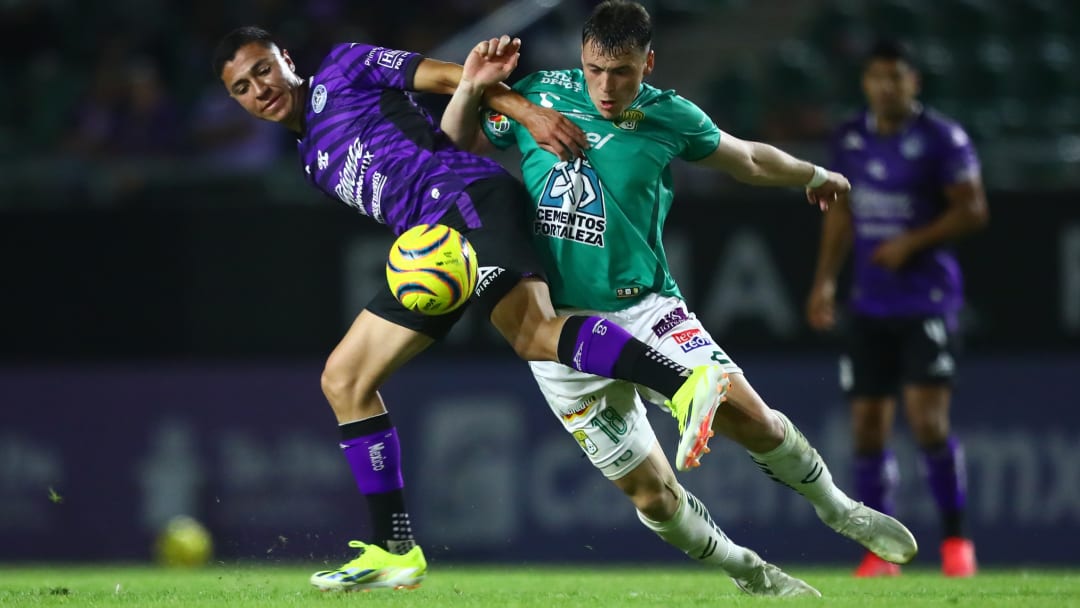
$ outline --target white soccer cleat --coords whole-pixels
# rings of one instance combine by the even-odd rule
[[[804,581],[784,573],[779,567],[762,561],[753,571],[743,578],[731,578],[738,588],[749,595],[756,596],[789,597],[821,597],[821,593]]]
[[[906,564],[914,558],[918,551],[917,541],[910,531],[896,519],[866,506],[859,501],[845,515],[835,522],[822,520],[840,534],[857,542],[884,560],[897,564]]]

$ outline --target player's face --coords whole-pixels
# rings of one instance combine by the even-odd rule
[[[232,60],[224,64],[221,77],[229,93],[243,108],[256,117],[273,122],[292,123],[303,107],[300,86],[302,80],[295,72],[295,67],[287,52],[279,50],[276,45],[267,47],[259,43],[250,43],[238,49]]]
[[[891,118],[901,118],[910,112],[914,101],[919,91],[919,85],[917,73],[906,61],[880,59],[876,59],[869,62],[863,73],[863,89],[871,109],[875,114]]]
[[[637,96],[644,78],[652,72],[654,61],[654,54],[652,50],[632,50],[614,57],[606,54],[593,42],[586,42],[582,48],[582,65],[590,99],[603,117],[609,119],[614,119],[621,115],[631,104]]]

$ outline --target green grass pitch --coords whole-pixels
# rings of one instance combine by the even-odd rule
[[[692,563],[684,567],[660,566],[609,566],[539,567],[461,566],[436,564],[423,586],[415,590],[341,594],[321,593],[307,586],[307,577],[314,568],[303,565],[218,564],[207,568],[187,570],[140,566],[0,565],[0,606],[89,606],[257,608],[324,606],[519,607],[555,608],[559,607],[614,608],[637,607],[804,605],[860,608],[925,606],[1018,607],[1080,607],[1080,570],[1030,569],[986,570],[973,579],[946,579],[934,571],[909,568],[897,579],[855,580],[848,569],[793,567],[789,571],[811,583],[825,595],[822,599],[750,598],[739,593],[728,578]]]

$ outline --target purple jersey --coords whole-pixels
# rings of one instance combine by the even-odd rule
[[[959,125],[938,113],[920,109],[898,133],[885,136],[876,132],[872,115],[866,111],[838,128],[832,143],[832,168],[848,177],[852,185],[850,200],[854,231],[854,281],[851,301],[855,312],[876,317],[897,316],[952,315],[962,304],[962,279],[958,262],[950,249],[940,246],[917,252],[900,271],[894,272],[870,262],[871,255],[879,244],[901,233],[930,223],[946,210],[946,186],[978,177],[980,169],[975,151],[967,135]]]
[[[433,223],[454,205],[471,228],[479,227],[480,221],[465,188],[476,181],[507,173],[495,161],[458,150],[407,93],[413,86],[413,76],[423,56],[411,52],[357,43],[336,45],[310,79],[302,134],[297,144],[308,180],[324,193],[390,227],[396,235],[419,223]]]

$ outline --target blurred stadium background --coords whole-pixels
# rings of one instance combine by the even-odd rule
[[[304,185],[288,133],[249,119],[210,73],[209,55],[218,37],[238,24],[259,23],[278,33],[306,75],[334,41],[363,40],[458,62],[478,38],[510,31],[525,40],[521,72],[577,65],[580,25],[594,2],[569,0],[352,2],[340,1],[5,0],[0,7],[0,243],[0,560],[148,560],[155,531],[177,513],[193,514],[211,528],[219,559],[320,559],[343,554],[345,540],[365,535],[363,507],[337,448],[335,424],[318,388],[322,360],[379,282],[389,235]],[[992,227],[958,247],[967,272],[966,344],[954,409],[955,430],[968,442],[972,527],[984,564],[1077,563],[1075,540],[1080,534],[1080,206],[1080,4],[1070,0],[890,0],[886,1],[656,0],[648,3],[658,26],[656,86],[677,88],[736,135],[763,139],[820,162],[829,126],[860,106],[858,57],[877,32],[906,36],[917,49],[925,80],[924,101],[961,120],[977,142],[989,191]],[[649,561],[682,559],[640,527],[628,502],[593,470],[548,412],[528,373],[480,318],[467,317],[450,339],[403,370],[383,392],[402,432],[413,521],[430,558],[450,561]],[[846,409],[836,384],[836,342],[809,332],[801,317],[818,238],[818,218],[796,192],[750,190],[721,177],[678,166],[678,198],[666,241],[686,296],[769,402],[787,411],[824,452],[841,484],[849,485]],[[807,504],[761,475],[740,450],[718,442],[705,467],[683,478],[731,535],[772,560],[853,563],[860,551],[819,526]],[[919,563],[936,565],[936,519],[901,423],[902,513],[926,547]],[[662,441],[675,445],[671,422],[655,411]]]

